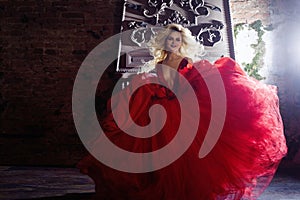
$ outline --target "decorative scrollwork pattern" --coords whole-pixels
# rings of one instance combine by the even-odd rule
[[[220,0],[126,0],[124,6],[124,14],[122,24],[122,31],[131,30],[131,34],[127,37],[126,41],[122,41],[122,45],[127,49],[132,47],[133,51],[137,47],[146,47],[146,44],[155,33],[156,28],[169,24],[174,23],[180,24],[189,29],[199,42],[209,49],[209,58],[206,58],[212,60],[225,55],[232,57],[233,53],[231,29],[228,0],[218,1]],[[223,45],[215,45],[224,41],[228,44]],[[217,46],[222,47],[227,49],[218,49]]]
[[[133,1],[128,1],[126,4],[127,12],[132,13],[134,17],[127,17],[131,20],[126,19],[123,23],[123,27],[125,30],[132,29],[136,29],[142,27],[148,28],[152,26],[162,26],[173,23],[177,23],[189,28],[196,37],[203,45],[210,46],[214,46],[214,44],[220,41],[222,37],[221,29],[224,27],[222,22],[216,20],[209,22],[197,24],[196,17],[208,17],[211,11],[218,12],[222,11],[220,7],[213,5],[208,3],[203,0],[150,0],[144,1],[141,0],[137,2]],[[147,42],[149,37],[145,35],[147,31],[142,29],[143,30],[135,30],[132,32],[131,39],[136,45],[140,46],[144,43]]]

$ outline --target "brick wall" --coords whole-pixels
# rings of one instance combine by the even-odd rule
[[[270,4],[272,0],[230,0],[230,4],[232,16],[233,23],[236,24],[243,23],[247,23],[251,24],[253,22],[257,20],[261,20],[262,21],[264,25],[269,25],[271,22],[270,14],[271,14],[270,8]]]
[[[72,88],[77,71],[86,55],[99,43],[119,30],[122,10],[122,1],[92,0],[75,0],[69,1],[39,0],[19,1],[5,0],[0,2],[0,87],[0,164],[35,164],[74,165],[83,154],[84,150],[74,128],[71,106]]]

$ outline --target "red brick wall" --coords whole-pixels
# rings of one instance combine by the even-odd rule
[[[72,88],[77,71],[86,55],[99,43],[119,30],[122,10],[122,0],[117,1],[97,0],[77,0],[67,1],[41,0],[17,1],[5,0],[0,2],[0,88],[0,165],[8,164],[41,164],[68,165],[76,163],[83,154],[84,150],[77,136],[73,123],[71,106]]]

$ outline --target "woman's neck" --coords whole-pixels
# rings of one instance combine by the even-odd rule
[[[175,60],[183,58],[182,57],[179,53],[169,52],[167,52],[167,55],[165,60]]]
[[[162,64],[168,65],[170,67],[176,70],[178,69],[178,67],[180,64],[183,58],[181,55],[173,52],[166,52],[167,54],[165,58],[162,62]]]

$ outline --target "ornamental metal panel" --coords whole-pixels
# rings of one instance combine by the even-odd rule
[[[147,43],[155,33],[157,29],[169,24],[174,23],[180,24],[185,27],[191,30],[197,41],[203,44],[205,48],[205,54],[202,59],[206,59],[212,62],[219,58],[219,57],[226,56],[234,58],[234,53],[231,21],[229,4],[229,0],[142,0],[126,0],[124,3],[124,7],[121,31],[123,33],[120,40],[120,52],[122,56],[119,56],[117,71],[122,72],[132,72],[137,71],[142,64],[152,58],[147,48]],[[121,52],[127,52],[124,54]]]

